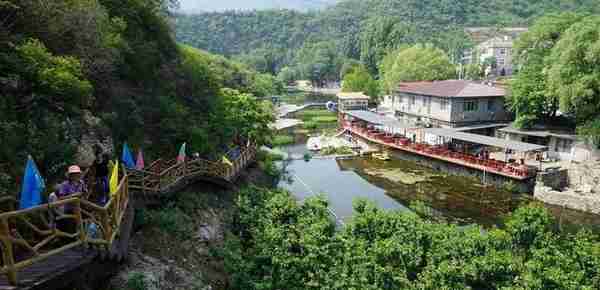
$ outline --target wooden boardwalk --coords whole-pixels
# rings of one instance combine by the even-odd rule
[[[79,246],[48,258],[42,261],[33,264],[29,267],[23,269],[17,272],[17,276],[19,279],[19,283],[18,287],[12,286],[4,276],[0,278],[0,289],[49,289],[50,285],[45,285],[56,277],[62,276],[70,272],[88,264],[100,255],[98,250],[86,249],[82,246]]]
[[[145,171],[131,170],[124,168],[118,188],[106,205],[102,206],[89,202],[85,196],[79,194],[57,202],[19,211],[11,211],[0,213],[0,247],[1,251],[0,278],[0,289],[25,289],[29,290],[46,289],[62,289],[87,280],[101,281],[117,270],[118,265],[127,255],[130,235],[133,226],[134,210],[134,200],[137,206],[143,205],[176,193],[190,184],[199,180],[208,181],[227,187],[231,186],[240,173],[256,158],[256,146],[249,146],[234,154],[236,158],[231,160],[229,164],[199,159],[182,162],[157,160]],[[63,232],[51,222],[55,209],[61,206],[70,206],[72,213],[55,216],[54,218],[71,220],[76,232]],[[93,224],[98,228],[95,234],[90,233]],[[93,180],[89,187],[93,188]]]

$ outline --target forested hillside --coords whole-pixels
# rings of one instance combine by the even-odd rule
[[[0,193],[13,193],[27,156],[31,154],[38,163],[41,173],[51,181],[62,175],[65,166],[71,163],[84,135],[90,131],[113,140],[116,146],[126,141],[131,145],[144,148],[149,156],[160,151],[174,152],[178,143],[187,141],[192,150],[209,155],[230,142],[235,135],[263,129],[260,125],[268,123],[268,110],[244,92],[260,96],[273,93],[276,88],[273,77],[255,73],[232,61],[191,48],[178,45],[168,24],[168,12],[177,1],[171,0],[57,0],[49,1],[27,0],[1,0],[0,6],[0,137]],[[237,111],[244,109],[257,113],[240,116]]]
[[[525,0],[500,0],[484,1],[462,0],[343,0],[335,6],[319,12],[302,12],[282,10],[270,10],[266,11],[210,13],[195,15],[179,15],[176,20],[177,39],[184,43],[213,52],[230,56],[238,56],[243,61],[265,72],[275,72],[286,66],[298,66],[297,51],[304,47],[312,46],[320,42],[329,42],[335,47],[336,59],[358,58],[373,72],[377,72],[377,65],[381,60],[386,50],[392,49],[421,42],[429,42],[446,51],[452,60],[456,60],[464,46],[468,46],[467,38],[463,31],[465,26],[504,26],[527,25],[540,16],[550,12],[567,11],[575,11],[596,12],[600,11],[600,2],[596,0],[553,0],[547,1]],[[332,67],[336,64],[329,63],[324,65]]]
[[[271,9],[287,9],[306,10],[321,9],[336,2],[336,0],[223,0],[219,1],[209,0],[180,0],[180,7],[182,12],[215,11],[232,10]]]

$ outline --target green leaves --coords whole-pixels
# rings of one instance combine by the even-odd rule
[[[367,95],[371,97],[379,97],[380,94],[379,89],[379,84],[370,74],[364,66],[360,65],[353,69],[348,73],[344,77],[342,87],[342,91],[347,92],[362,92]]]
[[[418,44],[408,48],[402,48],[395,51],[391,52],[385,57],[380,66],[380,70],[382,75],[382,81],[384,89],[388,92],[392,91],[401,81],[427,81],[451,79],[456,76],[456,68],[450,61],[447,55],[441,50],[431,45],[424,45]]]
[[[600,282],[600,244],[598,237],[587,232],[565,237],[553,236],[549,214],[541,207],[532,205],[521,208],[508,220],[506,230],[494,229],[485,232],[478,226],[459,228],[449,224],[426,222],[413,213],[383,211],[367,200],[355,200],[355,212],[351,221],[336,232],[327,210],[327,201],[321,196],[308,199],[300,206],[288,192],[253,188],[242,190],[238,201],[240,226],[236,231],[237,235],[225,251],[229,256],[225,261],[234,282],[234,289],[597,289]]]
[[[86,98],[89,97],[93,89],[90,83],[84,78],[81,65],[79,61],[73,57],[59,56],[53,56],[40,41],[35,39],[30,39],[15,49],[21,59],[22,67],[20,68],[29,81],[35,84],[34,90],[38,93],[46,95],[56,99],[47,100],[54,102],[63,102],[78,107],[86,104]]]
[[[589,134],[594,132],[587,129],[600,115],[600,71],[597,66],[600,62],[600,38],[598,34],[600,27],[600,18],[596,16],[585,16],[585,14],[564,13],[560,14],[550,14],[539,19],[532,28],[515,43],[515,55],[521,69],[516,78],[511,84],[511,94],[509,101],[511,110],[517,113],[517,125],[521,127],[529,127],[535,123],[555,116],[558,110],[574,119],[578,125],[580,133]]]

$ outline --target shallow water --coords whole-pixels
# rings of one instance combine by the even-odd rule
[[[345,160],[325,159],[299,160],[291,161],[286,168],[290,180],[281,182],[280,187],[289,190],[300,200],[321,193],[328,197],[332,211],[342,220],[348,221],[352,215],[352,201],[357,198],[365,198],[374,202],[382,208],[390,210],[408,210],[412,202],[421,201],[444,220],[462,225],[476,223],[487,227],[501,225],[504,217],[524,202],[524,196],[517,195],[492,187],[485,187],[476,180],[463,177],[445,175],[428,168],[422,167],[414,163],[400,160],[382,161],[369,158],[355,158]],[[589,227],[597,231],[600,227],[599,216],[548,206],[551,213],[559,220],[565,230],[572,231],[581,227]]]
[[[286,167],[289,180],[280,182],[280,187],[287,189],[301,200],[319,193],[325,194],[329,199],[331,209],[338,218],[347,221],[353,214],[352,203],[355,198],[365,198],[374,202],[382,208],[392,210],[409,210],[410,205],[417,201],[423,202],[432,212],[443,220],[464,225],[475,223],[488,227],[502,224],[505,216],[521,205],[530,201],[532,196],[513,194],[501,189],[484,186],[478,179],[447,175],[429,168],[424,167],[412,162],[400,160],[381,161],[370,158],[355,158],[345,160],[325,159],[299,160],[291,161]],[[550,205],[545,205],[563,230],[571,232],[584,227],[600,233],[600,216]],[[306,147],[307,133],[296,133],[296,143],[279,149],[296,157],[309,153]],[[303,94],[289,98],[299,104],[331,98],[331,96]]]

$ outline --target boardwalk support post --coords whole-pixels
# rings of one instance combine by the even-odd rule
[[[14,259],[13,245],[11,239],[11,234],[7,218],[3,218],[0,223],[0,238],[2,242],[3,248],[2,255],[3,253],[3,258],[9,282],[13,285],[17,285],[17,272],[14,265],[15,264]]]

